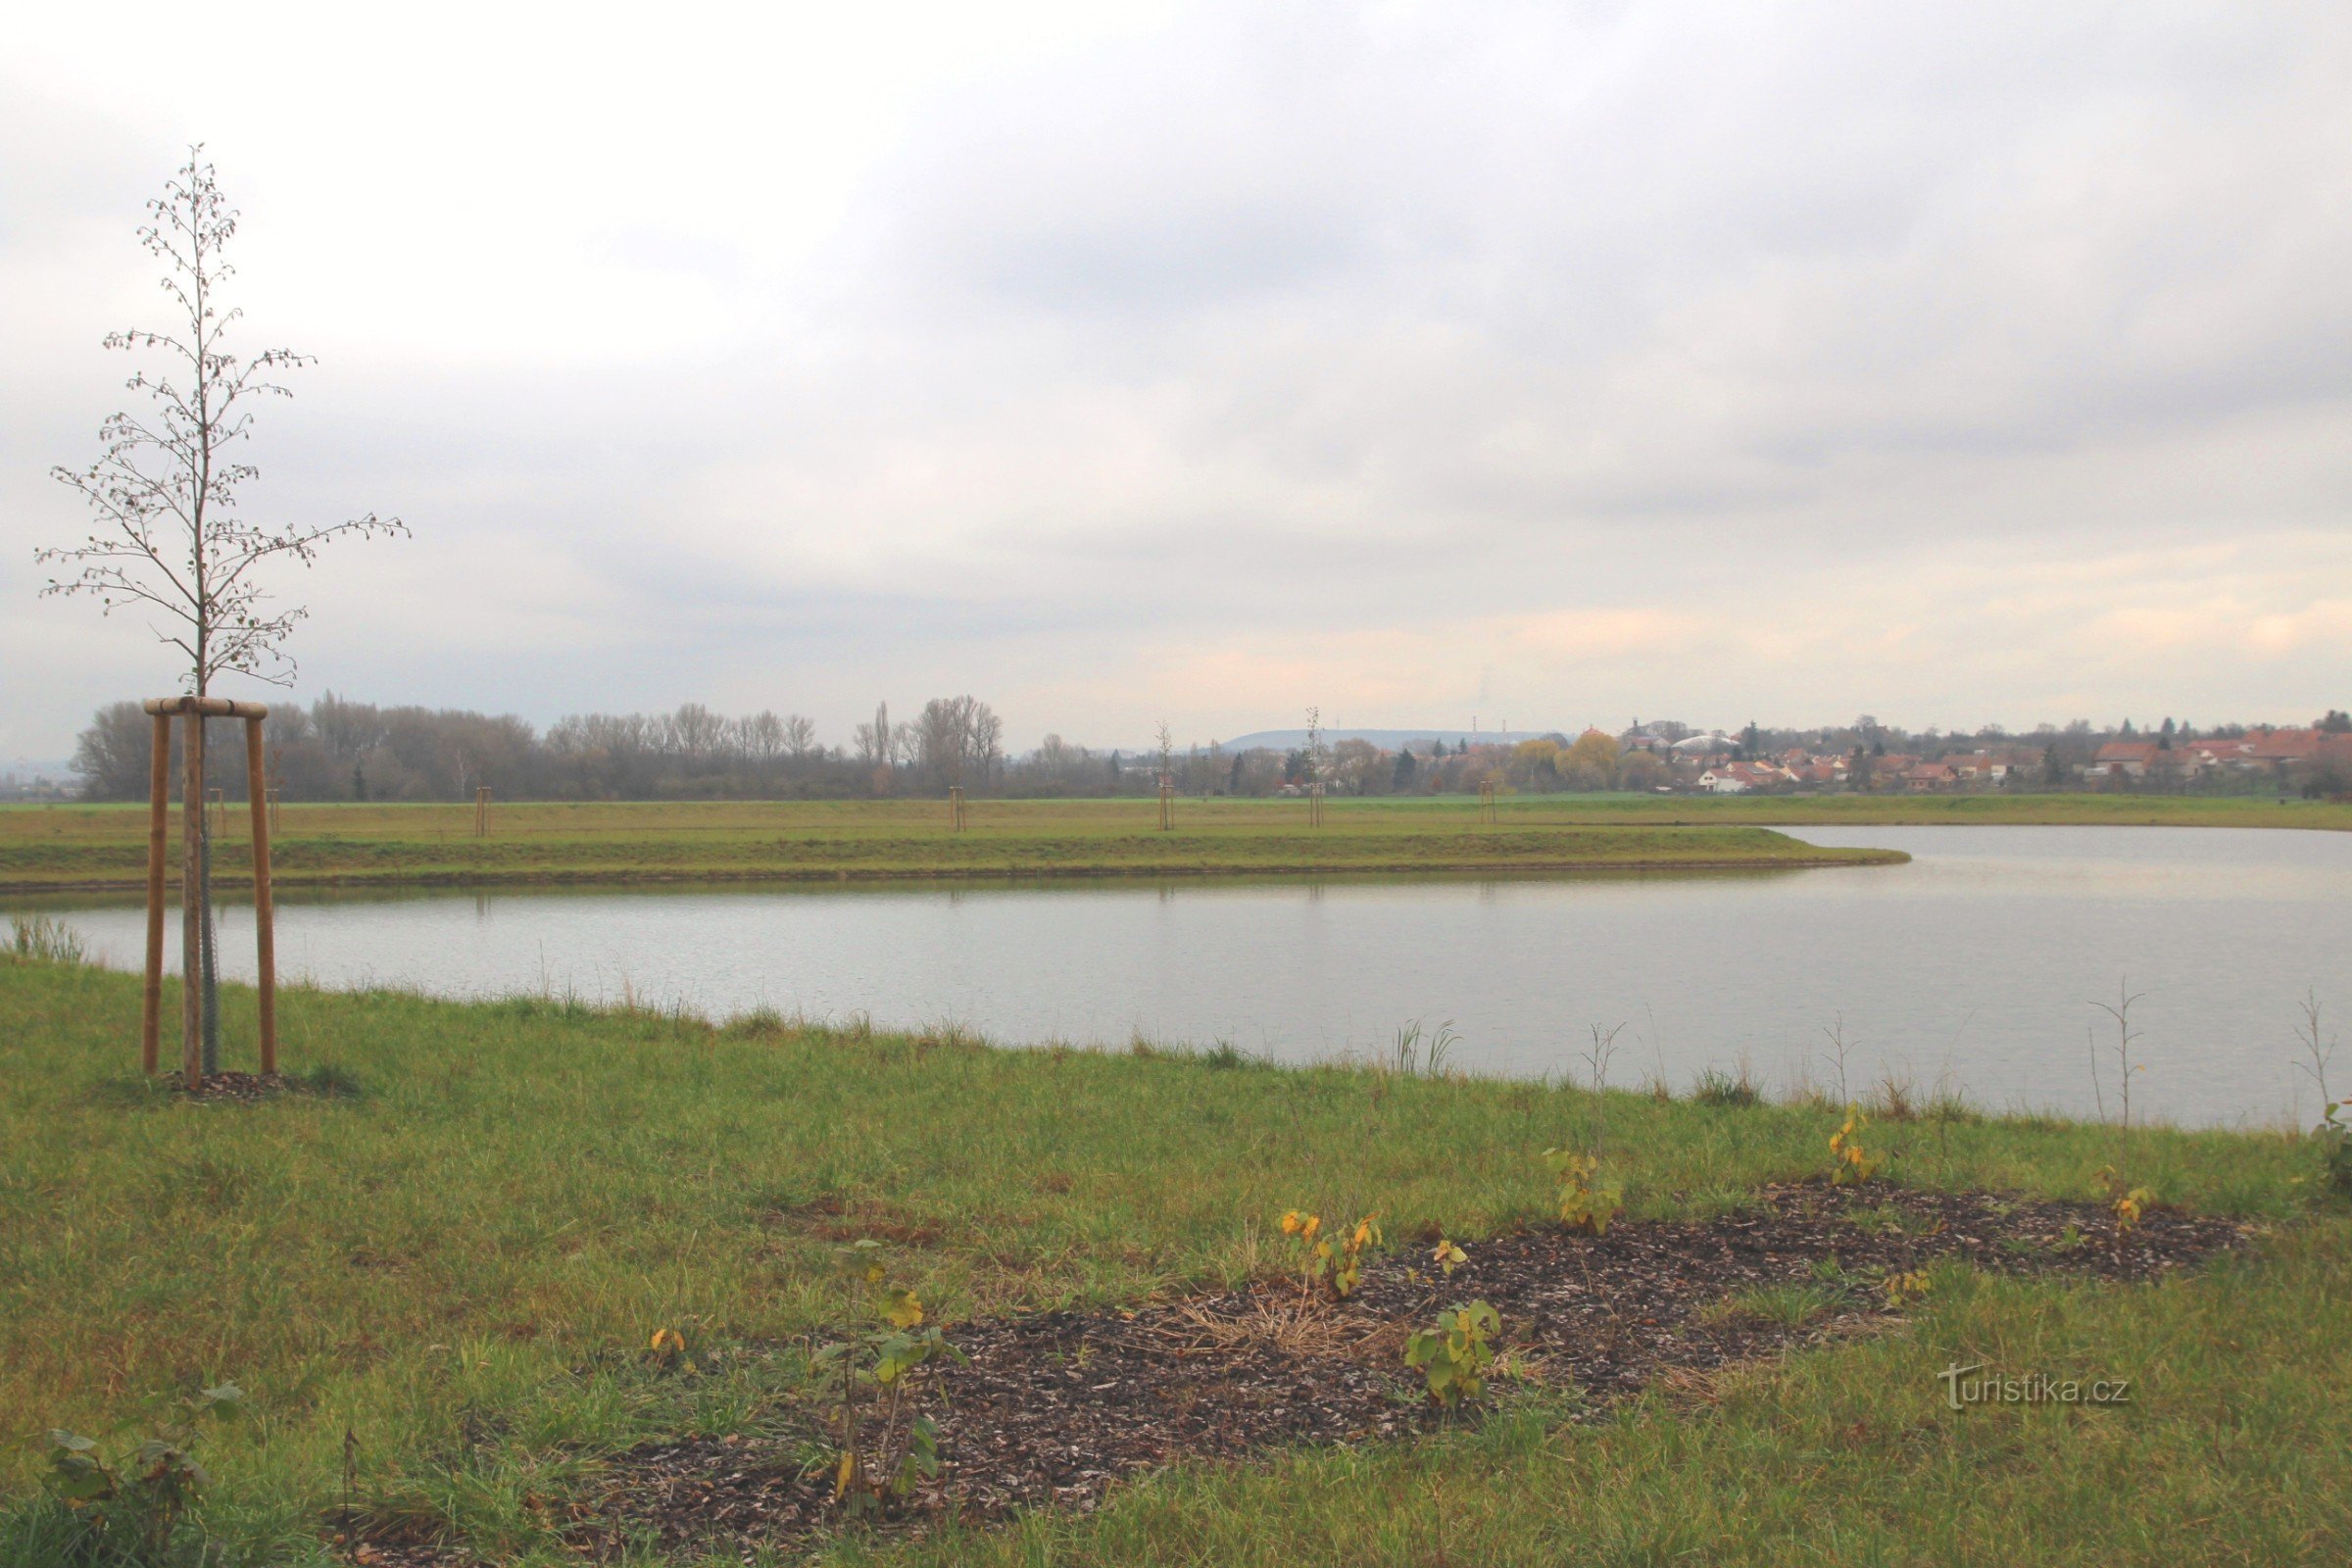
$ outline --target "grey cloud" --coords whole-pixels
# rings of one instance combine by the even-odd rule
[[[1757,613],[1899,619],[1963,546],[2081,564],[2164,543],[2252,544],[2246,598],[2291,619],[2295,555],[2343,531],[2352,458],[2352,204],[2337,167],[2352,136],[2352,16],[2327,7],[1342,7],[1192,9],[1162,30],[976,72],[927,101],[811,255],[779,260],[717,214],[689,233],[619,211],[544,238],[546,269],[616,261],[645,274],[616,312],[660,316],[683,288],[713,292],[736,326],[726,341],[650,358],[406,364],[368,337],[368,301],[345,300],[353,329],[264,437],[272,505],[404,510],[424,529],[396,572],[328,563],[314,589],[348,612],[314,665],[342,681],[373,630],[394,695],[558,711],[627,691],[652,704],[774,681],[839,725],[887,682],[940,679],[1070,734],[1139,732],[1121,701],[1239,705],[1227,731],[1259,719],[1234,671],[1292,656],[1267,628],[1297,629],[1346,671],[1386,627],[1445,624],[1393,662],[1427,665],[1430,699],[1534,706],[1560,670],[1474,619],[1644,606],[1710,626]],[[17,268],[59,226],[103,221],[123,268],[136,206],[173,149],[149,149],[125,199],[122,126],[74,122],[53,156],[44,127],[1,115],[0,261]],[[1927,658],[1886,661],[1953,714],[2145,678],[2108,662],[2078,677],[2068,625],[2101,611],[2092,570],[1991,652],[1968,643],[1968,614],[1921,617]],[[1700,711],[1721,691],[1781,717],[1904,704],[1824,656],[1737,669],[1718,647],[1605,655],[1630,708]],[[0,376],[0,506],[56,531],[37,466],[79,452],[102,406],[84,397],[91,348],[39,341]],[[481,582],[423,639],[335,575],[403,582],[525,568],[563,586],[503,643]],[[1206,647],[1235,649],[1231,695],[1134,696]],[[2247,690],[2282,677],[2249,654],[2203,663]],[[18,525],[0,523],[0,593],[25,589]],[[2314,605],[2352,597],[2333,556],[2297,589]],[[758,192],[760,152],[685,143],[671,157],[738,157]],[[2352,678],[2345,658],[2312,654],[2312,689]],[[466,236],[423,229],[458,265]],[[1760,701],[1778,677],[1797,712]]]

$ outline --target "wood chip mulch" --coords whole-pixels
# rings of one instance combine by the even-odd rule
[[[240,1071],[221,1071],[201,1076],[197,1089],[190,1091],[183,1076],[173,1075],[167,1079],[173,1093],[191,1100],[244,1103],[257,1103],[279,1095],[308,1092],[308,1084],[283,1073],[259,1074]]]
[[[1802,1185],[1765,1189],[1751,1207],[1702,1222],[1621,1223],[1597,1241],[1547,1227],[1469,1245],[1470,1261],[1446,1281],[1426,1266],[1426,1246],[1402,1245],[1367,1264],[1360,1290],[1347,1303],[1299,1306],[1297,1286],[1278,1282],[1129,1311],[1057,1311],[957,1324],[948,1334],[970,1363],[947,1365],[935,1382],[945,1468],[905,1515],[990,1520],[1023,1508],[1091,1509],[1118,1479],[1184,1460],[1232,1460],[1276,1447],[1399,1438],[1460,1420],[1432,1408],[1400,1362],[1405,1336],[1448,1303],[1484,1298],[1499,1310],[1511,1359],[1530,1381],[1574,1394],[1588,1416],[1661,1381],[1700,1388],[1711,1371],[1858,1331],[1895,1315],[1871,1280],[1955,1258],[1990,1272],[2146,1280],[2200,1261],[2243,1239],[2238,1223],[2157,1208],[2121,1244],[2097,1205],[2008,1201],[1987,1195]],[[825,1432],[811,1411],[797,1442],[738,1435],[694,1437],[643,1446],[611,1459],[567,1539],[589,1559],[619,1557],[629,1542],[752,1558],[839,1528],[829,1474],[806,1459]],[[1849,1283],[1824,1286],[1824,1311],[1799,1325],[1722,1308],[1727,1296],[1767,1287],[1820,1285],[1833,1259]],[[460,1564],[469,1556],[390,1548],[377,1562]]]

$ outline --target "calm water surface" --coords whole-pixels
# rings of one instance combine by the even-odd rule
[[[2115,1026],[2091,1002],[2140,991],[2137,1104],[2180,1122],[2263,1122],[2314,1113],[2317,1099],[2293,1068],[2295,1004],[2308,990],[2352,1015],[2344,964],[2352,940],[2352,834],[2277,830],[2023,827],[1797,829],[1812,843],[1899,847],[1916,857],[1908,866],[1581,880],[1116,883],[462,894],[288,902],[279,912],[282,971],[335,987],[389,983],[461,998],[538,991],[680,1003],[720,1015],[762,1005],[826,1019],[865,1012],[883,1027],[954,1022],[1009,1043],[1227,1042],[1289,1061],[1385,1053],[1402,1023],[1451,1021],[1460,1067],[1529,1077],[1569,1071],[1592,1024],[1623,1025],[1614,1081],[1661,1075],[1676,1084],[1742,1060],[1771,1085],[1837,1080],[1824,1030],[1842,1018],[1855,1089],[1891,1073],[1925,1087],[1946,1077],[1983,1103],[2087,1111],[2093,1104],[2086,1036],[2108,1044]],[[112,962],[135,966],[143,938],[136,908],[62,910]],[[225,914],[221,950],[240,978],[251,970],[250,911]]]

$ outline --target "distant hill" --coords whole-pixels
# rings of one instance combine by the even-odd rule
[[[1347,739],[1363,740],[1391,753],[1408,745],[1423,754],[1442,739],[1450,749],[1466,741],[1472,744],[1516,743],[1557,732],[1544,730],[1477,731],[1436,728],[1418,729],[1372,729],[1337,728],[1321,731],[1326,745]],[[1227,753],[1263,749],[1287,752],[1304,746],[1308,732],[1300,728],[1253,732],[1219,743]]]

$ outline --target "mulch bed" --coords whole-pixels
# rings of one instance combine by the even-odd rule
[[[1590,1415],[1659,1382],[1701,1384],[1710,1371],[1864,1329],[1893,1314],[1870,1279],[1954,1258],[1992,1272],[2148,1280],[2238,1243],[2237,1223],[2157,1209],[2119,1245],[2106,1212],[2092,1204],[2009,1202],[1986,1195],[1803,1185],[1764,1190],[1753,1206],[1709,1221],[1619,1224],[1597,1241],[1549,1227],[1481,1242],[1448,1281],[1421,1267],[1427,1248],[1406,1246],[1367,1263],[1359,1292],[1346,1303],[1299,1308],[1297,1287],[1279,1282],[1130,1311],[1058,1311],[955,1325],[948,1336],[971,1360],[946,1364],[935,1381],[945,1462],[941,1476],[907,1503],[906,1518],[996,1519],[1021,1508],[1091,1509],[1117,1479],[1185,1460],[1236,1460],[1274,1447],[1398,1438],[1459,1420],[1432,1407],[1400,1361],[1405,1336],[1446,1305],[1478,1298],[1498,1308],[1511,1356],[1535,1382],[1577,1392],[1577,1409]],[[585,1557],[617,1557],[625,1541],[652,1536],[664,1547],[752,1556],[839,1527],[828,1472],[803,1465],[808,1446],[733,1434],[650,1445],[612,1459],[568,1538]],[[1722,1308],[1728,1295],[1765,1287],[1817,1284],[1831,1259],[1856,1281],[1827,1294],[1824,1312],[1796,1325]],[[379,1562],[466,1561],[393,1547]],[[821,1445],[824,1428],[811,1414],[805,1435]]]
[[[168,1079],[173,1093],[192,1100],[245,1103],[255,1103],[279,1095],[309,1092],[305,1082],[282,1073],[260,1074],[238,1071],[222,1071],[201,1076],[198,1088],[190,1091],[183,1075],[173,1074]]]

